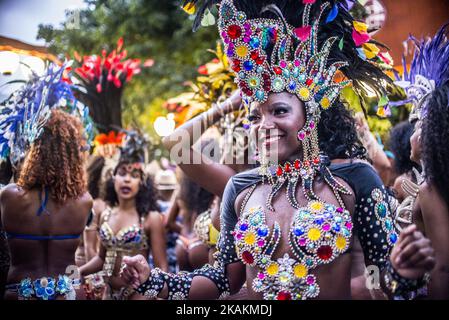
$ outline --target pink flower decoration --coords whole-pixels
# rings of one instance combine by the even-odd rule
[[[353,29],[352,33],[352,37],[357,47],[358,47],[362,45],[370,40],[370,37],[368,33],[360,33]]]
[[[313,4],[317,1],[315,0],[302,0],[303,2],[303,4]]]
[[[311,31],[311,26],[306,26],[302,27],[296,28],[294,30],[295,35],[302,41],[304,42],[305,41],[309,38]]]

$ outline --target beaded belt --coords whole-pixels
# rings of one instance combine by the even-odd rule
[[[5,289],[13,292],[17,294],[20,300],[28,300],[32,298],[36,298],[40,300],[53,300],[58,296],[64,296],[66,300],[76,300],[76,293],[75,288],[79,287],[80,283],[80,279],[71,279],[65,275],[59,275],[57,279],[50,277],[43,277],[32,281],[31,278],[25,278],[19,283],[6,285]]]

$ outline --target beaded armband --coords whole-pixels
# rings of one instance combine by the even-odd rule
[[[173,274],[165,273],[163,275],[164,279],[167,284],[168,288],[168,300],[184,300],[188,299],[189,293],[191,286],[192,278],[192,274],[187,272],[178,272],[177,274]]]
[[[230,289],[229,282],[225,274],[224,268],[213,267],[209,264],[206,264],[200,269],[195,270],[193,273],[192,278],[196,276],[202,276],[207,278],[213,282],[216,286],[219,292],[219,299],[227,298],[230,294]]]
[[[399,297],[405,299],[409,299],[413,294],[413,293],[426,286],[430,279],[430,274],[426,273],[423,278],[417,279],[409,279],[402,277],[393,267],[392,265],[388,260],[386,268],[386,272],[384,276],[385,286],[390,292],[393,297]]]
[[[163,290],[165,283],[163,275],[163,272],[158,268],[154,269],[152,269],[149,278],[136,289],[136,292],[150,299],[156,299],[161,291]]]
[[[192,274],[185,272],[180,272],[176,274],[172,274],[164,272],[158,268],[152,270],[150,276],[136,291],[141,294],[148,298],[153,299],[157,298],[160,293],[163,289],[165,284],[167,284],[168,292],[167,300],[184,300],[188,298],[192,280]]]

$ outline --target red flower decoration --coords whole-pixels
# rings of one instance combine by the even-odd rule
[[[126,59],[127,55],[127,50],[122,50],[124,42],[122,37],[117,41],[117,48],[108,54],[106,50],[102,50],[101,56],[98,55],[84,56],[82,66],[76,69],[76,73],[84,80],[94,85],[98,93],[102,92],[103,89],[107,87],[106,81],[112,83],[116,88],[120,88],[127,82],[131,81],[134,75],[140,73],[142,67],[150,67],[154,64],[154,60],[150,59],[146,60],[143,65],[140,59]],[[79,55],[75,51],[75,59],[81,61]]]
[[[105,133],[100,134],[95,137],[95,142],[99,145],[106,145],[108,144],[121,145],[125,136],[125,133],[121,132],[117,133],[115,131],[111,131],[107,134],[103,134]]]
[[[198,73],[200,73],[202,75],[208,75],[208,71],[206,66],[205,65],[201,65],[198,69]]]

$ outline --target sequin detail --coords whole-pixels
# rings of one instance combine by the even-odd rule
[[[347,250],[349,246],[352,233],[352,224],[351,217],[348,211],[340,207],[318,201],[310,201],[307,207],[302,207],[296,211],[289,235],[289,241],[293,254],[292,258],[287,252],[279,259],[273,260],[273,254],[276,249],[281,237],[281,230],[279,225],[276,221],[271,231],[266,223],[265,211],[262,207],[253,207],[243,213],[233,232],[238,256],[245,264],[256,267],[259,271],[252,284],[253,290],[257,292],[263,292],[263,298],[269,300],[302,300],[317,297],[320,289],[315,276],[309,272],[320,265],[330,263]],[[247,242],[248,237],[253,241]]]

